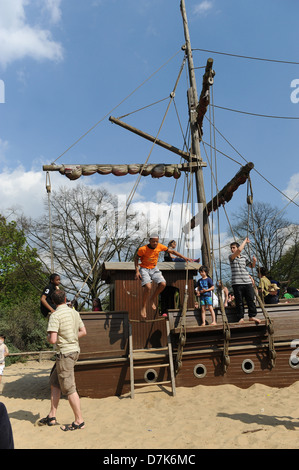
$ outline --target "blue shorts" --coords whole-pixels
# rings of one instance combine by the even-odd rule
[[[200,298],[200,305],[202,306],[207,305],[207,306],[211,305],[212,307],[212,297],[202,297],[204,298]]]

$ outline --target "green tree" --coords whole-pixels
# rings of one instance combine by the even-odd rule
[[[38,260],[36,250],[29,247],[27,243],[23,231],[19,230],[15,221],[9,222],[2,216],[0,216],[0,306],[13,305],[18,299],[23,300],[27,297],[35,297],[40,291],[40,287],[45,282],[41,280],[45,277],[44,276],[41,268],[41,264]]]
[[[292,245],[271,269],[271,274],[276,280],[276,277],[279,281],[283,281],[287,282],[287,284],[297,288],[299,288],[299,240],[293,246]]]
[[[79,306],[82,307],[82,302],[91,305],[91,299],[98,297],[104,298],[107,293],[107,286],[102,279],[103,262],[114,261],[132,261],[137,250],[144,240],[136,239],[137,225],[142,223],[141,218],[126,212],[125,208],[119,207],[119,202],[117,198],[104,190],[96,189],[86,186],[80,185],[75,188],[69,189],[62,187],[52,193],[51,202],[51,227],[47,216],[34,220],[20,219],[19,223],[23,227],[29,242],[37,248],[39,255],[49,267],[51,263],[50,255],[52,250],[54,263],[54,271],[60,274],[63,286],[69,297],[74,296],[80,290]]]
[[[267,203],[261,202],[255,202],[250,209],[248,215],[248,206],[243,207],[235,214],[234,218],[236,222],[233,226],[233,231],[238,241],[242,240],[248,235],[251,242],[249,248],[251,254],[255,254],[257,258],[259,267],[265,267],[268,271],[272,271],[272,266],[279,260],[296,238],[299,230],[299,226],[291,223],[290,221],[283,217],[278,208]]]
[[[49,347],[46,341],[46,319],[41,316],[40,309],[40,297],[42,289],[46,282],[46,277],[42,269],[41,263],[37,258],[37,254],[36,250],[29,247],[23,231],[18,228],[15,221],[8,222],[4,217],[0,215],[0,332],[6,336],[6,342],[11,352],[43,350]],[[9,363],[19,359],[8,357],[7,362]]]

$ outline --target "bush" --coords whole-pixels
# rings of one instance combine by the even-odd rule
[[[0,332],[6,336],[5,342],[11,353],[16,352],[38,351],[41,350],[50,349],[50,346],[46,339],[47,335],[47,319],[42,316],[40,312],[39,306],[35,300],[29,299],[25,299],[23,302],[17,301],[14,307],[0,305]]]

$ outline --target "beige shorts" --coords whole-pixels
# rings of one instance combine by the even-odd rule
[[[141,267],[140,269],[141,281],[141,285],[143,286],[153,281],[157,284],[161,284],[159,283],[164,282],[166,283],[165,279],[162,274],[160,270],[156,267],[155,267],[151,269]]]
[[[65,355],[60,353],[56,357],[56,363],[54,367],[51,372],[50,380],[50,384],[55,387],[60,389],[63,395],[69,395],[76,392],[76,388],[74,372],[74,367],[77,361],[79,356],[79,352],[74,352]]]

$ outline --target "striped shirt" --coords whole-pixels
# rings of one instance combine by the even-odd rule
[[[69,307],[65,304],[62,304],[57,307],[56,311],[51,314],[49,319],[47,331],[50,332],[57,332],[57,353],[68,354],[74,352],[80,352],[78,337],[79,329],[84,327],[84,324],[78,312],[74,309]]]
[[[246,266],[250,265],[251,263],[245,256],[241,254],[238,258],[238,255],[236,258],[232,259],[232,255],[229,256],[230,265],[231,269],[232,277],[232,285],[241,284],[252,284],[252,282],[248,272],[246,268]]]

